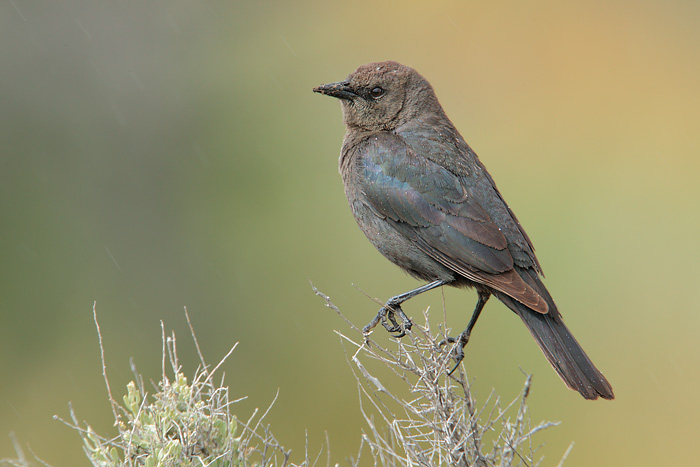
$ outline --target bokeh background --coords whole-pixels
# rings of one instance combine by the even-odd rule
[[[523,382],[522,370],[534,374],[531,417],[563,422],[541,436],[546,465],[555,465],[571,441],[576,441],[566,466],[689,465],[697,460],[700,369],[699,259],[700,255],[700,3],[693,1],[384,1],[62,0],[3,0],[0,11],[0,458],[14,455],[9,433],[53,466],[87,466],[77,434],[51,417],[67,415],[70,400],[79,416],[104,434],[112,430],[91,309],[96,300],[113,390],[119,396],[130,379],[129,357],[148,379],[160,375],[161,320],[179,336],[179,351],[188,373],[198,364],[182,309],[187,305],[206,357],[214,363],[238,340],[241,344],[224,368],[233,396],[250,396],[236,408],[242,419],[280,394],[267,419],[281,442],[301,460],[306,429],[312,453],[321,448],[327,431],[335,462],[356,454],[364,424],[358,409],[357,387],[334,329],[348,329],[311,291],[310,280],[360,326],[372,317],[378,307],[359,290],[382,300],[418,285],[376,253],[353,223],[336,168],[343,130],[338,102],[311,92],[313,85],[340,80],[362,63],[392,58],[415,67],[430,80],[449,116],[478,153],[533,239],[550,288],[573,331],[616,388],[616,402],[587,402],[563,386],[517,318],[498,302],[490,302],[469,345],[466,362],[478,398],[494,389],[506,399],[515,397]],[[461,331],[477,298],[473,292],[445,290],[448,326]],[[443,295],[435,290],[404,307],[415,318],[430,305],[440,323]]]

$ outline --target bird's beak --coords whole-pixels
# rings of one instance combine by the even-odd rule
[[[313,89],[313,92],[315,92],[334,97],[347,100],[350,100],[357,96],[357,95],[352,89],[349,85],[349,81],[345,81],[341,82],[327,84],[323,84],[318,86]]]

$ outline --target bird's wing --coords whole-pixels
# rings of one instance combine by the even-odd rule
[[[536,311],[546,313],[548,309],[546,302],[537,292],[525,283],[515,270],[507,239],[482,206],[469,194],[460,177],[432,161],[415,153],[400,137],[387,133],[381,133],[369,137],[357,150],[356,162],[364,199],[370,209],[383,218],[429,256],[453,271],[475,282],[484,284],[510,296]]]

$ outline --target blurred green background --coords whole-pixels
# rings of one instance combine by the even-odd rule
[[[468,347],[466,362],[478,398],[494,389],[506,399],[515,397],[524,380],[519,368],[534,374],[531,417],[564,422],[540,437],[547,465],[555,465],[571,441],[577,442],[566,466],[688,465],[697,457],[700,369],[699,259],[700,255],[700,3],[694,1],[488,2],[129,0],[5,0],[0,7],[0,458],[14,455],[9,432],[51,465],[87,466],[77,434],[51,417],[68,415],[68,402],[102,434],[112,429],[91,310],[96,300],[113,390],[120,396],[130,378],[129,357],[148,378],[160,375],[160,319],[177,333],[180,353],[189,374],[198,364],[182,309],[187,305],[206,357],[216,363],[236,340],[241,342],[225,369],[233,397],[250,396],[237,410],[243,418],[281,394],[268,419],[281,442],[301,460],[306,428],[312,453],[322,448],[327,430],[335,462],[356,454],[363,422],[358,409],[357,388],[334,329],[348,329],[310,290],[309,279],[359,325],[367,323],[378,307],[353,285],[382,300],[418,285],[378,254],[354,225],[336,166],[343,132],[339,103],[310,91],[317,84],[342,79],[362,63],[393,58],[416,68],[432,83],[449,116],[481,158],[533,239],[550,288],[571,329],[615,387],[615,402],[587,402],[563,386],[517,318],[498,302],[490,302]],[[474,292],[445,290],[448,325],[458,331],[465,326],[476,299]],[[442,294],[436,290],[403,307],[415,318],[432,305],[436,324],[442,320]]]

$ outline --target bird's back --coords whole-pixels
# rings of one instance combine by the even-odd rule
[[[396,133],[418,156],[427,158],[454,173],[459,179],[475,202],[479,204],[503,233],[508,242],[508,248],[516,265],[523,267],[531,267],[541,274],[541,267],[536,257],[533,245],[517,218],[505,201],[492,178],[475,153],[444,114],[442,116],[426,117],[424,121],[417,120],[397,129]]]

